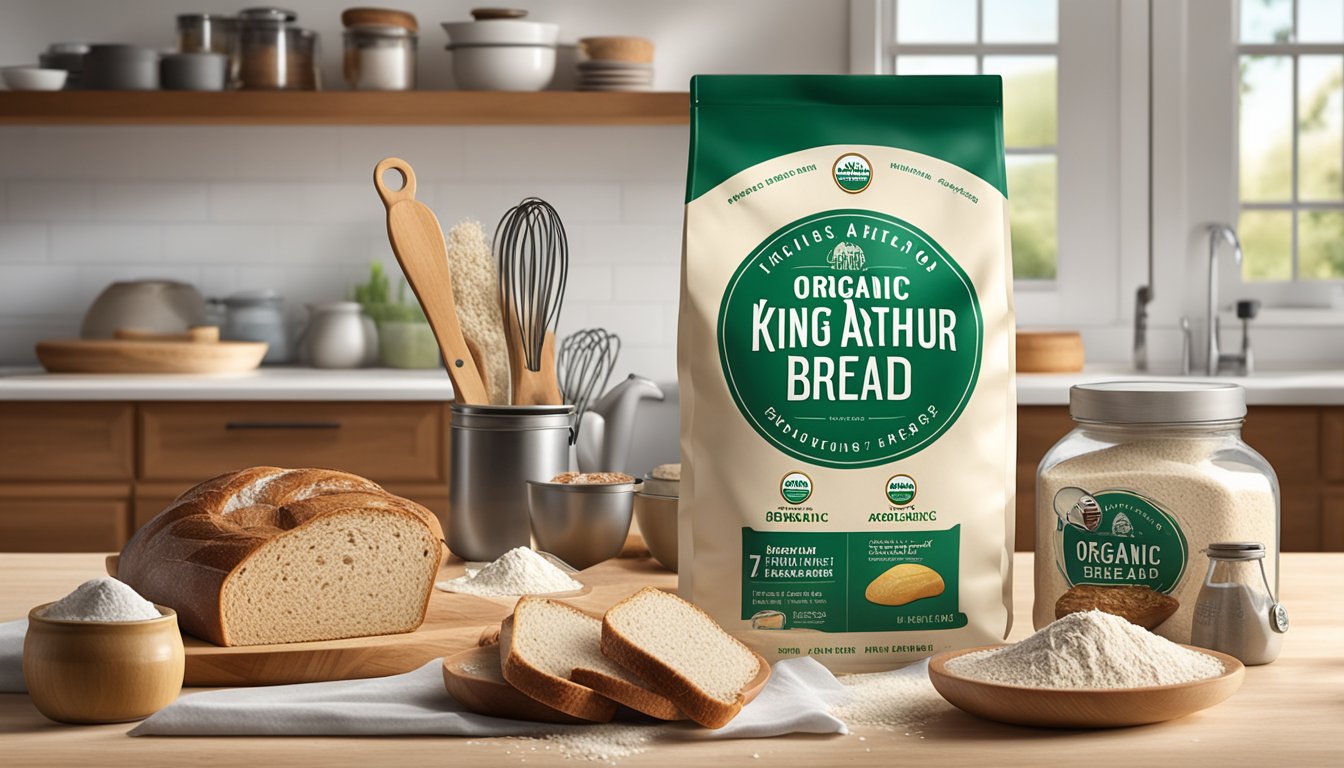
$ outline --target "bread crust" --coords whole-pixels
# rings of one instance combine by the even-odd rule
[[[221,603],[224,585],[233,574],[264,546],[321,517],[365,505],[408,517],[424,524],[440,543],[444,535],[436,517],[417,503],[391,494],[362,477],[334,470],[255,467],[216,476],[189,489],[133,535],[121,552],[118,577],[148,600],[175,608],[182,630],[218,645],[231,645]],[[423,623],[433,584],[423,597],[419,623]],[[443,550],[440,545],[435,562],[435,571],[442,564]]]
[[[668,721],[683,720],[688,718],[671,700],[649,688],[636,685],[598,670],[587,668],[576,668],[570,676],[572,681],[590,688],[602,695],[629,708],[655,718]]]
[[[691,720],[705,727],[713,729],[721,728],[733,719],[744,706],[744,691],[738,691],[733,701],[726,702],[715,699],[667,664],[651,654],[625,636],[611,624],[609,616],[626,603],[637,599],[646,592],[659,590],[653,587],[646,587],[611,607],[604,617],[601,640],[601,652],[620,666],[643,680],[648,681],[653,689],[670,700]],[[702,609],[688,602],[689,606],[704,615],[706,620],[718,626]],[[740,641],[725,632],[725,637],[746,648]]]
[[[586,686],[546,673],[522,659],[514,650],[513,643],[514,635],[513,628],[514,616],[510,615],[501,623],[499,648],[502,674],[508,683],[527,696],[558,711],[587,721],[603,723],[611,721],[616,711],[616,703]]]

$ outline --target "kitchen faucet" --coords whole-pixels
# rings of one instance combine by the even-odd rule
[[[1247,330],[1249,319],[1253,318],[1258,305],[1250,302],[1239,302],[1238,315],[1243,321],[1242,353],[1233,355],[1220,353],[1220,324],[1218,316],[1218,244],[1221,240],[1232,246],[1234,259],[1237,265],[1241,265],[1243,256],[1240,242],[1233,228],[1225,224],[1214,224],[1209,227],[1209,259],[1206,331],[1208,335],[1206,372],[1210,377],[1228,371],[1236,375],[1249,375],[1252,364],[1252,357]],[[1191,346],[1187,346],[1188,354],[1192,352]]]

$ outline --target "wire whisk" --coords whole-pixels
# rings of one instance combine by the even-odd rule
[[[588,404],[605,392],[620,352],[621,342],[619,336],[602,328],[578,330],[563,339],[558,352],[558,374],[559,384],[565,403],[574,405],[574,431],[577,436]]]
[[[510,312],[514,320],[512,326],[518,335],[526,368],[534,372],[541,371],[543,346],[548,331],[555,332],[564,298],[568,269],[568,244],[563,224],[554,208],[540,198],[528,197],[505,213],[497,227],[494,240],[500,279],[501,302],[506,328],[510,327]]]

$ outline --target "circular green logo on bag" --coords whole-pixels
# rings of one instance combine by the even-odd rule
[[[972,282],[955,260],[925,233],[895,216],[864,210],[832,210],[799,219],[772,234],[742,261],[726,288],[720,309],[717,332],[721,363],[731,396],[745,418],[762,437],[791,457],[822,466],[846,468],[874,467],[916,453],[934,442],[960,416],[977,382],[983,345],[983,319]]]
[[[843,190],[853,195],[863,191],[870,185],[872,178],[872,167],[870,161],[862,155],[855,153],[848,153],[839,157],[833,165],[833,177],[838,186]]]
[[[889,478],[886,485],[886,497],[891,503],[899,506],[911,503],[915,498],[917,491],[917,487],[913,478],[908,475],[901,474]]]
[[[787,503],[795,505],[805,502],[812,495],[812,482],[809,476],[800,472],[791,472],[781,480],[780,491],[782,497]]]

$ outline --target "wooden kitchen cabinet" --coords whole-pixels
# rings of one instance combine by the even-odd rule
[[[0,551],[47,552],[56,551],[93,552],[119,549],[129,535],[129,502],[131,487],[129,483],[96,483],[92,484],[0,484]]]
[[[132,533],[192,485],[226,471],[258,465],[332,468],[359,474],[427,507],[446,524],[448,511],[448,404],[434,401],[360,402],[306,402],[0,403],[0,551],[107,551],[120,549]]]
[[[66,481],[129,480],[133,475],[133,453],[134,407],[129,403],[50,403],[0,402],[0,482]]]
[[[381,481],[444,481],[444,405],[437,403],[414,402],[396,403],[340,402],[232,403],[151,403],[140,406],[139,477],[148,481],[179,480],[195,482],[240,467],[264,465],[336,468]]]

